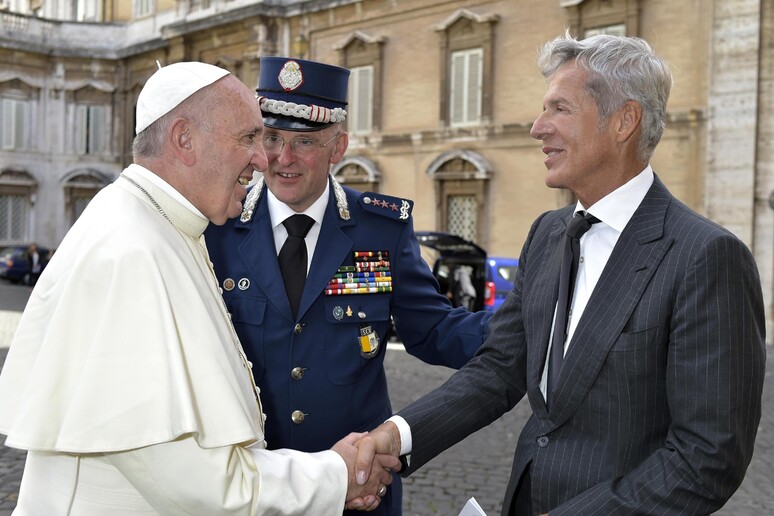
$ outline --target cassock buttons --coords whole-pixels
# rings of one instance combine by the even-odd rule
[[[305,414],[301,411],[300,410],[296,410],[292,412],[291,417],[292,421],[296,424],[301,424],[303,423],[305,418]]]
[[[303,327],[301,323],[297,323],[294,328],[294,334],[297,335],[301,334],[302,330],[303,332]]]
[[[291,371],[291,375],[293,379],[298,380],[302,379],[303,378],[305,373],[305,369],[301,367],[294,367]]]

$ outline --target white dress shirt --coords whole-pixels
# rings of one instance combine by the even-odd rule
[[[269,212],[271,220],[276,250],[277,256],[288,236],[287,230],[282,223],[289,217],[298,213],[281,201],[266,187],[265,192],[267,196]],[[308,259],[307,266],[307,274],[311,263],[319,236],[328,200],[330,183],[326,181],[326,188],[322,195],[309,207],[301,213],[311,217],[315,221],[305,238]]]

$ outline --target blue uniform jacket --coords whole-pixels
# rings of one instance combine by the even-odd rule
[[[250,216],[232,219],[222,226],[210,225],[205,234],[207,245],[234,326],[252,366],[267,417],[266,439],[270,449],[289,448],[312,452],[328,449],[348,433],[373,429],[393,414],[383,366],[391,314],[406,351],[428,363],[459,368],[473,356],[483,342],[490,312],[471,313],[452,306],[446,297],[440,294],[438,284],[427,264],[421,258],[410,215],[411,202],[374,193],[360,193],[332,182],[329,200],[300,303],[298,317],[294,320],[279,268],[266,197],[261,195]],[[354,265],[354,251],[388,251],[393,291],[384,293],[325,295],[326,287],[340,267]],[[378,335],[379,345],[374,355],[366,359],[361,353],[361,328],[370,327]],[[393,488],[377,513],[400,514],[400,491]],[[336,189],[346,194],[346,210],[337,205]]]

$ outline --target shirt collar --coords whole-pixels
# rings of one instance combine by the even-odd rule
[[[645,169],[633,178],[589,207],[587,211],[612,228],[621,233],[624,229],[641,203],[653,183],[654,174],[649,164]],[[585,209],[579,201],[575,207],[575,212]]]
[[[269,212],[273,229],[275,229],[287,218],[298,213],[277,198],[267,186],[266,190]],[[323,220],[329,197],[330,182],[328,181],[325,189],[321,196],[310,206],[305,210],[302,213],[312,218],[317,223],[321,224]]]

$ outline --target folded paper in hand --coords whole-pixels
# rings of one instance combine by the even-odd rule
[[[477,502],[474,497],[471,497],[463,508],[459,515],[460,516],[486,516],[486,514]]]

